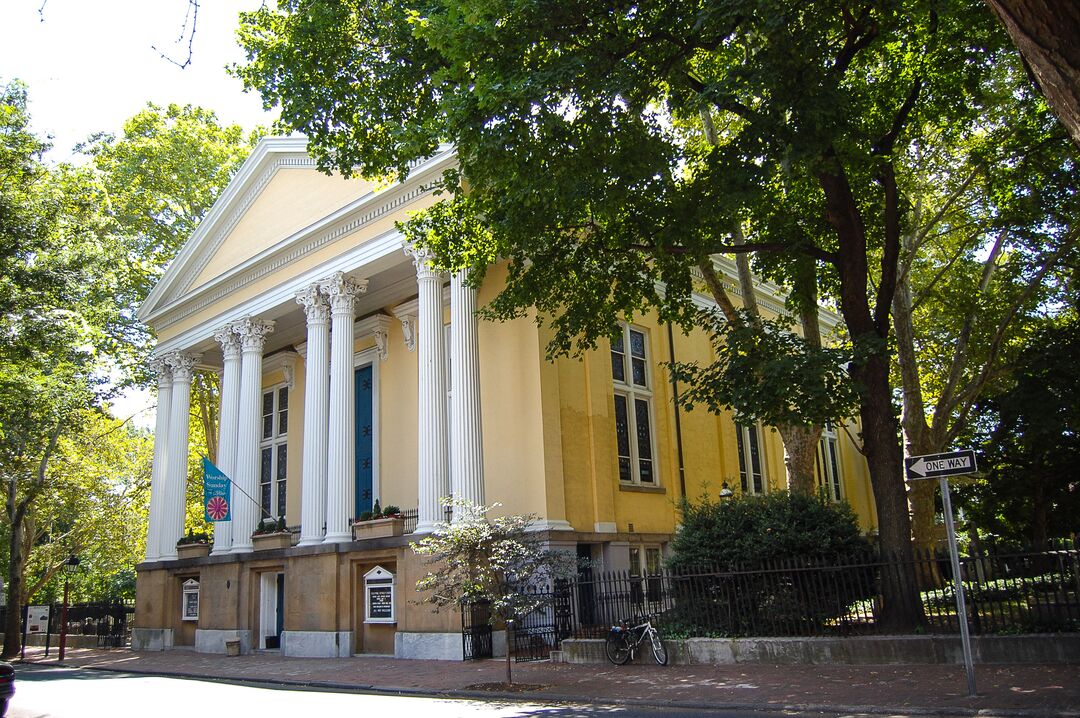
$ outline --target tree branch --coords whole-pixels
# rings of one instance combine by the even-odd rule
[[[715,301],[728,321],[735,325],[741,325],[742,321],[728,294],[722,285],[713,265],[711,258],[705,257],[700,260],[697,265]]]
[[[1045,263],[1031,280],[1025,290],[1011,305],[1000,322],[991,343],[987,358],[979,375],[974,379],[959,393],[948,409],[950,415],[953,409],[962,403],[963,407],[947,434],[950,440],[957,435],[966,422],[969,414],[982,389],[987,383],[992,375],[993,365],[1001,349],[1006,331],[1020,308],[1034,293],[1041,285],[1042,280],[1064,255],[1075,246],[1080,234],[1080,229],[1074,229],[1063,241],[1061,246],[1050,255]]]

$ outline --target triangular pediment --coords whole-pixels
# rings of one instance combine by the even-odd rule
[[[162,308],[183,300],[185,296],[228,274],[261,254],[270,251],[306,228],[374,191],[375,183],[359,179],[348,179],[319,172],[306,150],[306,139],[297,137],[272,137],[261,140],[197,229],[187,241],[139,310],[139,318],[150,324]]]

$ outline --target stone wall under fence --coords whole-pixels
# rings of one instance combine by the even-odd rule
[[[833,638],[700,638],[665,640],[671,664],[679,665],[769,664],[773,665],[816,664],[834,665],[931,664],[963,664],[963,655],[959,636],[876,636]],[[971,637],[974,660],[976,664],[1080,664],[1080,634],[1033,634],[1029,635]],[[565,639],[560,650],[552,652],[552,661],[564,663],[605,663],[604,639]],[[653,659],[647,647],[641,646],[635,656],[635,663],[649,664]]]

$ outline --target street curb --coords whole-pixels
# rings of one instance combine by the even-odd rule
[[[798,711],[843,714],[898,715],[988,718],[1080,718],[1080,711],[1048,711],[1030,709],[958,708],[953,709],[911,706],[889,707],[882,706],[802,703],[781,704],[700,702],[688,701],[607,698],[599,700],[589,696],[554,696],[539,694],[477,691],[462,689],[430,689],[287,679],[227,677],[171,671],[153,671],[103,666],[81,666],[53,663],[47,665],[31,661],[21,661],[19,665],[134,674],[169,678],[201,680],[232,685],[246,685],[363,694],[435,697],[451,699],[496,700],[515,703],[570,704],[584,704],[592,706],[628,706],[646,708],[715,711],[719,710],[765,712]]]

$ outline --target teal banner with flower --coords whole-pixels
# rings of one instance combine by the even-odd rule
[[[231,480],[207,458],[203,457],[203,471],[205,520],[209,522],[231,521],[230,507]]]

